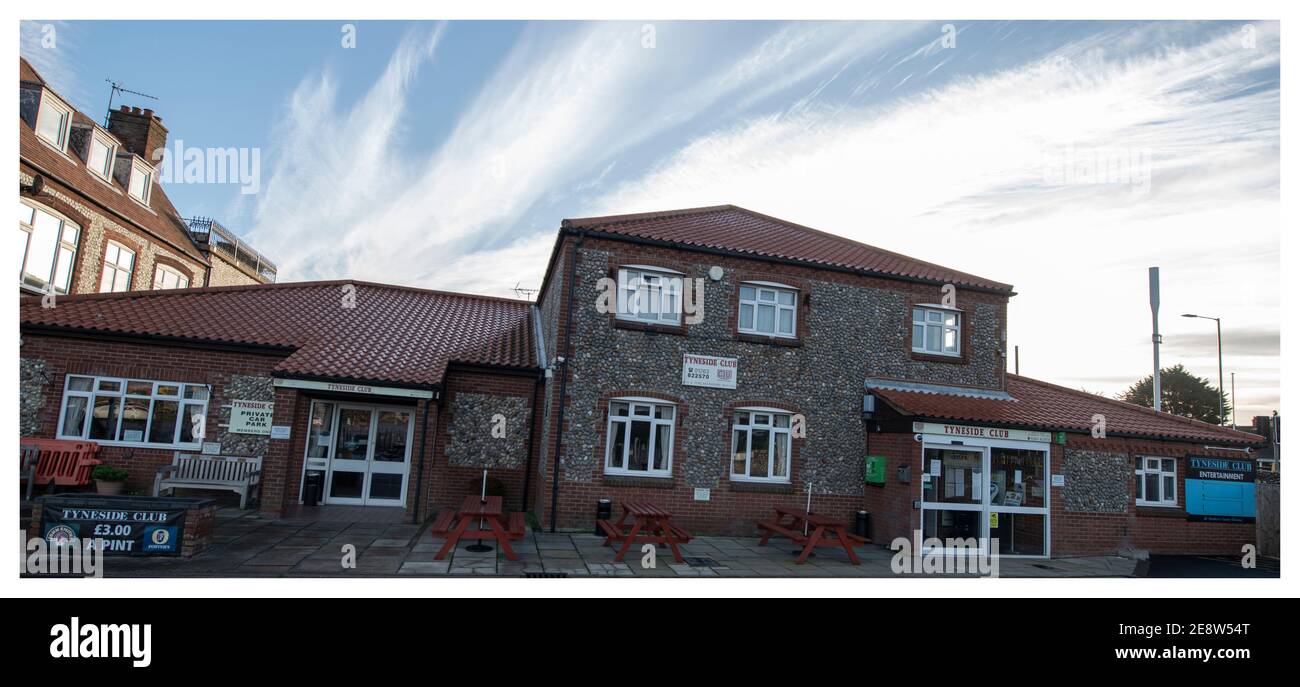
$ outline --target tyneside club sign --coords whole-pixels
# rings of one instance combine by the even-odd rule
[[[718,356],[692,354],[688,353],[683,355],[682,378],[682,385],[730,389],[737,389],[738,367],[738,359]]]

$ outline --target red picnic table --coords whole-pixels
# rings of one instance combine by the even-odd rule
[[[608,534],[603,545],[608,546],[614,542],[623,542],[615,557],[614,561],[621,562],[633,544],[641,543],[668,544],[678,564],[685,562],[677,544],[689,543],[691,535],[671,522],[672,516],[670,512],[651,503],[633,501],[622,503],[622,516],[617,523],[612,523],[608,520],[597,520],[598,525]],[[629,518],[634,520],[629,530]]]
[[[776,518],[771,521],[760,521],[757,526],[764,532],[758,545],[765,546],[773,534],[787,537],[803,548],[796,562],[801,564],[805,562],[815,548],[828,546],[843,548],[854,565],[859,565],[860,561],[852,548],[855,543],[868,543],[869,539],[847,532],[845,523],[820,515],[778,505],[774,507]],[[805,523],[811,531],[804,535]]]
[[[445,536],[446,540],[434,559],[440,560],[450,553],[461,539],[495,539],[508,559],[513,561],[519,559],[509,544],[510,540],[523,538],[525,522],[524,513],[503,513],[501,496],[480,497],[471,495],[465,497],[458,509],[447,508],[441,511],[431,527],[433,537]]]

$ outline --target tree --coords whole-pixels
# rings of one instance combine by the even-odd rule
[[[1221,425],[1231,411],[1226,395],[1221,395],[1214,384],[1208,380],[1194,375],[1179,364],[1161,370],[1161,411],[1214,424]],[[1148,375],[1118,396],[1119,400],[1147,407],[1152,407],[1152,375]],[[1220,400],[1222,400],[1223,416],[1220,416]]]

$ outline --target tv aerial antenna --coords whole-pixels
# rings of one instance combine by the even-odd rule
[[[520,298],[527,300],[533,300],[533,295],[539,292],[539,289],[531,288],[524,288],[520,286],[520,282],[517,283],[513,290]]]
[[[130,94],[158,101],[158,97],[125,88],[122,82],[115,81],[110,78],[106,78],[105,81],[111,84],[110,96],[103,126],[107,127],[109,123],[109,117],[113,107],[113,102],[116,96],[121,93]]]

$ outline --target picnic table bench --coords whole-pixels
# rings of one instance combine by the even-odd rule
[[[240,508],[244,509],[251,493],[260,490],[261,457],[240,457],[175,453],[172,464],[159,469],[155,477],[153,495],[158,497],[162,491],[178,488],[230,491],[240,495]]]
[[[445,537],[445,542],[434,558],[442,561],[454,548],[461,539],[495,539],[508,559],[513,561],[519,559],[508,542],[521,539],[525,536],[526,526],[525,514],[521,512],[502,512],[502,496],[465,496],[459,508],[445,508],[441,510],[430,527],[431,534],[434,538]]]
[[[692,537],[686,530],[672,523],[672,513],[651,503],[633,501],[622,503],[622,516],[616,524],[606,520],[597,520],[598,525],[607,535],[603,545],[608,546],[616,542],[622,542],[614,561],[622,562],[633,544],[650,543],[669,546],[677,563],[684,563],[684,559],[677,545],[688,543]]]
[[[757,525],[763,532],[759,545],[766,546],[773,535],[784,536],[803,548],[795,562],[803,564],[816,547],[842,547],[854,565],[859,565],[860,561],[853,549],[853,545],[870,543],[870,539],[848,532],[846,524],[834,519],[779,505],[774,507],[776,515],[774,519],[758,522]],[[808,534],[804,534],[805,527],[809,530]]]

